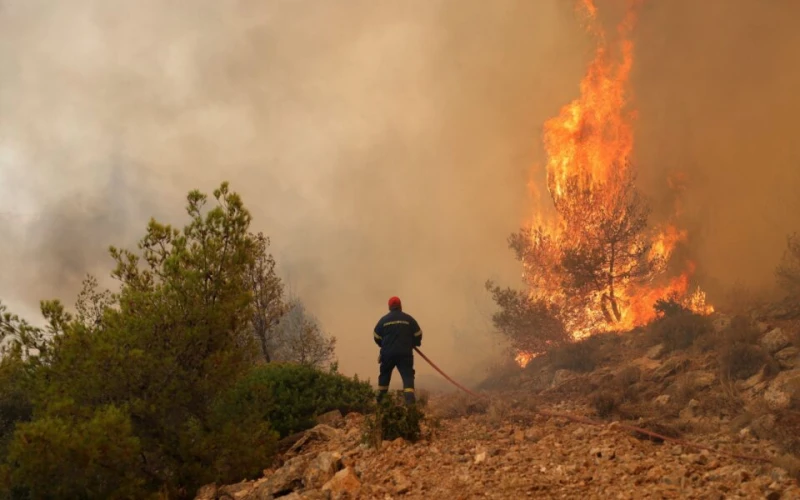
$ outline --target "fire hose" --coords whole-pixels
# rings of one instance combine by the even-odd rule
[[[553,412],[538,409],[533,412],[542,416],[553,418],[562,418],[575,422],[598,427],[606,427],[636,433],[667,442],[672,442],[690,448],[709,451],[721,456],[742,460],[764,463],[773,463],[770,458],[733,453],[718,450],[712,447],[668,436],[635,426],[621,423],[608,424],[604,422],[570,414]],[[477,393],[461,385],[446,374],[416,347],[414,349],[430,366],[451,383],[466,393],[476,398],[491,401],[489,396]]]

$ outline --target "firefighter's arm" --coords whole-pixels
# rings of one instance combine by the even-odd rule
[[[411,325],[414,332],[414,345],[419,348],[421,345],[423,333],[419,325],[415,319]]]
[[[382,331],[380,321],[375,327],[373,331],[373,338],[375,343],[380,347],[382,347]]]

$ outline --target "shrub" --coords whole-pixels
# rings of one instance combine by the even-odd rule
[[[334,372],[326,372],[307,365],[283,363],[270,363],[253,368],[233,389],[227,400],[232,412],[242,408],[250,407],[253,400],[270,401],[261,408],[263,419],[270,422],[273,429],[279,433],[281,437],[313,427],[316,416],[329,411],[338,410],[345,414],[352,411],[365,412],[373,402],[375,393],[369,383],[361,381],[356,377],[350,378]]]
[[[378,405],[375,413],[366,417],[364,421],[362,441],[376,448],[384,440],[390,441],[401,438],[414,443],[419,440],[422,434],[421,423],[426,418],[419,405],[405,405],[402,393],[398,391],[389,397],[385,397],[382,402]]]
[[[598,355],[603,339],[599,336],[594,336],[586,339],[565,344],[548,352],[553,367],[556,369],[564,369],[583,373],[593,371],[597,365],[598,361]]]
[[[616,391],[601,391],[593,395],[591,399],[592,406],[593,406],[597,415],[602,418],[606,418],[612,415],[618,408],[622,401],[622,397],[620,393]]]
[[[731,380],[746,379],[756,374],[765,364],[768,370],[774,369],[774,361],[758,344],[759,332],[748,318],[737,316],[732,319],[731,324],[717,337],[718,358],[722,377]]]
[[[141,451],[139,439],[133,435],[130,419],[122,409],[111,406],[95,410],[88,419],[65,416],[48,416],[18,426],[15,439],[9,449],[8,462],[18,466],[9,474],[13,485],[17,491],[25,491],[33,498],[127,498],[142,497],[144,482],[138,472]]]
[[[769,366],[770,357],[758,346],[741,343],[734,343],[723,348],[719,355],[719,361],[722,374],[729,379],[736,380],[746,379],[758,373],[760,369],[766,365]]]
[[[713,332],[713,325],[709,317],[687,312],[675,312],[674,314],[666,315],[653,322],[649,327],[649,335],[653,344],[663,343],[666,352],[690,348],[696,340]]]
[[[658,299],[654,305],[654,309],[659,317],[670,317],[690,313],[692,312],[678,301],[676,295],[669,296],[671,297]]]
[[[496,286],[490,281],[485,284],[500,310],[492,315],[493,325],[509,342],[515,350],[536,353],[542,352],[570,341],[570,337],[560,317],[560,312],[552,305],[543,300],[532,300],[527,292]]]

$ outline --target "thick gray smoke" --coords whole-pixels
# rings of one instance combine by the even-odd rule
[[[530,215],[527,187],[532,166],[541,162],[541,124],[576,95],[591,48],[569,1],[552,0],[346,1],[141,1],[76,0],[68,3],[39,0],[6,0],[0,7],[0,216],[2,264],[0,298],[34,309],[39,298],[60,297],[71,303],[86,271],[104,276],[111,267],[105,250],[109,244],[133,245],[151,215],[181,224],[185,194],[194,187],[209,192],[225,179],[244,196],[259,229],[270,235],[282,276],[336,337],[343,371],[374,377],[377,353],[370,334],[390,295],[399,295],[425,331],[425,351],[447,370],[471,382],[499,355],[488,320],[493,307],[482,286],[487,277],[516,286],[519,270],[505,241]],[[798,43],[790,22],[797,9],[793,2],[691,1],[646,3],[638,24],[634,97],[640,109],[637,150],[644,177],[659,187],[668,168],[683,167],[691,174],[685,209],[694,225],[699,267],[709,279],[728,280],[733,272],[757,281],[769,274],[797,209],[798,146],[790,141],[800,72],[788,62]],[[421,376],[433,373],[420,365]]]

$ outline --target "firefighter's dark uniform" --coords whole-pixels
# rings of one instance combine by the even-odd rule
[[[374,341],[380,348],[380,370],[378,380],[379,390],[378,397],[379,401],[388,391],[392,373],[395,367],[398,369],[403,382],[405,401],[410,404],[415,403],[414,380],[415,374],[413,348],[421,346],[422,332],[416,320],[411,316],[398,309],[394,309],[380,319],[374,330]]]

